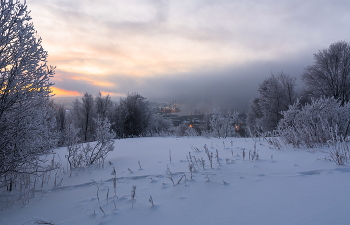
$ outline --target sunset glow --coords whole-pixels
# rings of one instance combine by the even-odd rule
[[[52,93],[53,94],[56,96],[60,96],[63,97],[67,96],[72,97],[82,95],[79,92],[75,91],[71,91],[62,89],[55,87],[51,87]]]

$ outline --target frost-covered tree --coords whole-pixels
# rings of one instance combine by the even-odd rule
[[[210,127],[212,132],[215,137],[219,138],[223,136],[222,123],[223,125],[223,116],[222,116],[220,108],[215,108],[210,120]]]
[[[94,98],[91,94],[87,93],[85,93],[81,101],[77,99],[73,102],[72,110],[70,111],[71,113],[72,121],[77,129],[78,127],[79,129],[79,137],[81,141],[85,142],[89,142],[94,141],[95,135],[95,123],[94,118],[97,118],[96,109],[94,102]]]
[[[235,125],[238,124],[238,114],[236,111],[228,110],[226,114],[224,115],[223,130],[223,136],[224,138],[235,135],[236,134],[235,129]]]
[[[210,127],[213,135],[218,138],[222,137],[225,138],[229,136],[233,136],[235,132],[234,126],[237,121],[238,115],[238,113],[234,111],[229,110],[225,115],[222,114],[220,108],[216,108],[210,118]]]
[[[106,118],[111,119],[112,112],[114,104],[112,101],[110,96],[109,95],[103,96],[102,95],[100,91],[98,95],[95,99],[95,103],[96,111],[97,115],[101,118]]]
[[[261,126],[261,119],[263,116],[262,111],[259,104],[260,99],[259,98],[255,98],[250,102],[249,109],[247,115],[247,124],[251,135],[255,136],[259,136],[259,133],[260,135],[262,131]]]
[[[176,127],[175,126],[174,133],[176,137],[182,137],[187,135],[186,131],[188,128],[189,127],[185,124],[182,123],[180,124]]]
[[[268,78],[265,79],[259,86],[259,94],[260,92],[259,103],[260,109],[262,113],[262,117],[259,121],[263,132],[272,131],[276,129],[278,122],[284,117],[280,112],[287,110],[289,105],[293,104],[297,98],[297,94],[295,90],[295,79],[281,72],[277,75],[273,74]]]
[[[171,120],[156,116],[152,116],[150,120],[149,127],[148,125],[147,132],[149,136],[152,136],[165,135],[169,135],[170,129],[174,127],[174,125],[172,121]]]
[[[50,168],[44,166],[41,156],[48,153],[56,144],[54,132],[55,120],[54,111],[49,107],[50,91],[50,87],[52,84],[49,79],[54,73],[54,68],[47,65],[46,59],[48,54],[41,45],[41,38],[38,37],[31,20],[26,4],[19,1],[9,0],[1,0],[0,3],[0,186],[16,184],[19,173],[20,174],[36,175],[39,171],[44,171]]]
[[[210,123],[211,115],[209,114],[203,114],[202,118],[200,122],[199,128],[200,134],[208,137],[210,136]]]
[[[312,97],[318,97],[322,96],[327,97],[334,97],[335,99],[339,99],[342,105],[349,101],[350,95],[350,43],[343,41],[339,41],[330,45],[329,48],[321,50],[320,49],[318,53],[314,54],[314,64],[306,68],[302,78],[306,85],[308,91],[311,93]]]

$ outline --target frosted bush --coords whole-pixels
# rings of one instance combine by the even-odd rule
[[[338,165],[344,165],[345,162],[348,162],[348,159],[350,155],[350,152],[345,140],[343,137],[335,136],[330,140],[328,142],[330,148],[329,153],[330,158]]]
[[[107,118],[104,119],[98,118],[95,120],[96,126],[96,141],[91,143],[79,143],[77,136],[78,130],[73,125],[68,127],[67,136],[67,147],[68,153],[67,157],[70,165],[70,170],[75,168],[93,164],[95,163],[103,167],[105,159],[108,153],[114,149],[114,141],[115,133],[110,129],[111,125]]]
[[[188,127],[185,132],[186,134],[186,136],[194,137],[199,136],[198,132],[193,128],[192,127]]]
[[[319,99],[313,99],[311,103],[307,104],[303,107],[298,102],[290,106],[288,110],[282,113],[285,117],[279,122],[278,131],[282,140],[287,144],[293,144],[294,148],[303,145],[309,148],[324,144],[328,141],[331,140],[334,135],[345,137],[349,135],[350,115],[350,105],[346,103],[343,107],[335,98],[321,98]]]

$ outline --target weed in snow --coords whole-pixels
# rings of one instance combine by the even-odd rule
[[[198,170],[199,168],[199,166],[197,160],[195,156],[191,156],[194,158],[195,165],[196,163]]]
[[[96,193],[98,201],[100,201],[99,196],[99,185],[96,181],[92,180],[96,185],[97,187],[97,192]]]
[[[215,158],[216,158],[219,165],[220,167],[219,154],[217,149],[216,148],[216,153]]]
[[[111,173],[111,175],[115,176],[113,177],[113,181],[114,195],[116,198],[116,188],[117,182],[116,171],[114,167],[113,168],[113,169]]]
[[[175,185],[174,181],[172,175],[172,174],[167,164],[167,171],[166,169],[167,178],[171,180],[173,184],[174,187]]]
[[[225,159],[227,164],[232,163],[234,163],[234,160],[232,159],[227,158]]]
[[[131,192],[132,206],[133,207],[135,201],[136,193],[136,186],[134,185],[133,184]]]
[[[99,207],[103,214],[105,215],[105,213],[101,205],[100,207]]]
[[[205,168],[205,159],[204,161],[203,157],[201,157],[200,162],[200,164],[202,165],[203,171]]]
[[[149,201],[152,205],[153,207],[154,205],[154,204],[152,196],[150,195]]]
[[[189,163],[188,167],[190,172],[191,177],[190,177],[192,181],[192,176],[194,167],[192,163]]]
[[[210,180],[210,176],[217,175],[215,174],[210,174],[206,173],[201,175],[205,175],[205,177],[207,180],[208,182]]]
[[[177,184],[181,184],[179,183],[181,182],[184,177],[185,179],[184,180],[185,186],[186,184],[186,178],[187,180],[186,174],[183,174],[183,175],[179,180],[177,183]]]
[[[29,223],[27,222],[31,222],[35,224],[42,225],[52,225],[56,224],[52,221],[53,220],[47,221],[41,218],[33,218],[33,219],[28,221],[25,223],[23,224]]]
[[[170,164],[172,162],[171,151],[169,149],[169,156]]]
[[[140,171],[142,168],[139,160],[138,162]]]
[[[191,145],[191,149],[196,152],[200,152],[199,148],[195,147]]]
[[[107,205],[108,203],[109,193],[109,189],[108,187],[107,196],[106,194]]]

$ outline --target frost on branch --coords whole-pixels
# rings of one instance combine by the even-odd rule
[[[78,143],[79,140],[77,136],[80,131],[72,125],[69,126],[67,134],[67,145],[68,153],[67,157],[70,165],[70,169],[81,167],[86,165],[97,164],[103,167],[105,159],[108,153],[114,149],[114,141],[115,133],[111,129],[111,124],[107,118],[102,119],[98,117],[95,121],[96,127],[96,141],[88,143]]]
[[[330,158],[338,165],[344,165],[345,162],[348,162],[348,160],[350,157],[350,151],[344,138],[336,135],[336,136],[331,139],[333,140],[329,140],[328,143],[330,147],[329,154]]]
[[[220,108],[216,108],[218,109],[215,109],[211,117],[209,122],[212,133],[213,136],[218,138],[222,137],[225,138],[229,136],[234,136],[235,132],[234,126],[237,121],[238,115],[238,113],[234,111],[228,110],[227,114],[222,114]]]
[[[281,139],[287,143],[293,144],[293,146],[298,147],[301,145],[305,145],[306,147],[310,148],[327,143],[327,141],[332,140],[334,136],[347,137],[350,132],[350,104],[348,103],[343,106],[335,98],[322,98],[318,99],[313,99],[311,103],[301,107],[300,103],[298,102],[290,106],[288,110],[283,112],[284,118],[279,122],[278,129]]]
[[[46,65],[47,52],[41,47],[41,38],[37,36],[26,6],[18,1],[8,0],[10,1],[0,1],[0,96],[0,187],[6,186],[10,192],[20,181],[19,175],[27,174],[29,182],[28,187],[31,186],[31,182],[43,172],[53,169],[51,166],[44,166],[45,161],[42,156],[49,153],[52,148],[55,147],[57,141],[55,133],[53,132],[55,124],[53,110],[49,107],[50,89],[52,84],[48,79],[54,75],[54,68]]]
[[[104,161],[108,153],[114,149],[114,142],[113,138],[115,137],[115,133],[111,131],[111,125],[107,118],[102,119],[98,117],[95,121],[96,125],[96,143],[94,147],[89,149],[84,149],[89,152],[88,153],[89,157],[88,161],[88,164],[98,163],[98,164],[103,166],[104,165]]]

